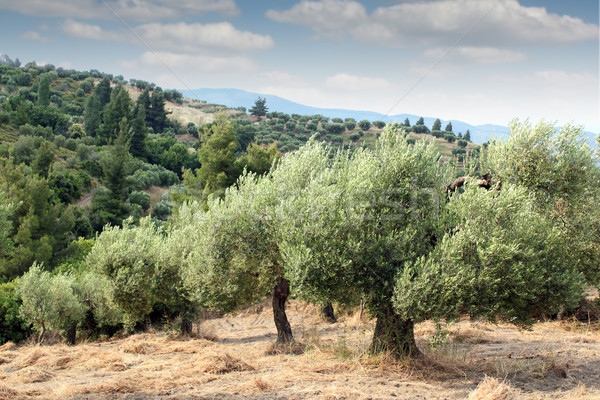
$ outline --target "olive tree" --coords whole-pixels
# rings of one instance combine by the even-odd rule
[[[306,191],[306,186],[330,166],[329,151],[325,146],[312,141],[297,152],[291,153],[277,164],[277,168],[265,176],[257,176],[251,173],[243,175],[235,186],[228,188],[223,199],[213,198],[208,201],[206,213],[195,203],[185,205],[181,208],[170,237],[179,243],[191,243],[181,248],[180,253],[185,254],[186,282],[197,298],[204,306],[228,312],[258,300],[271,292],[273,296],[273,307],[274,319],[278,334],[278,343],[290,342],[294,338],[285,311],[285,304],[291,292],[281,253],[282,231],[278,205],[293,198],[301,197]]]
[[[84,308],[73,290],[74,282],[74,277],[67,274],[51,275],[48,271],[43,271],[41,265],[35,264],[18,280],[17,291],[23,301],[20,310],[21,317],[33,324],[34,328],[40,332],[38,342],[43,343],[47,330],[55,330],[74,331],[74,327],[84,317]],[[71,337],[70,343],[74,343],[74,337]]]
[[[157,229],[148,218],[140,220],[140,227],[135,227],[125,224],[123,228],[106,226],[85,260],[89,270],[107,277],[110,283],[110,293],[111,299],[124,314],[124,322],[127,329],[132,329],[135,324],[144,320],[151,311],[155,301],[154,288],[157,269],[157,265],[162,244]]]
[[[573,260],[578,269],[584,274],[590,284],[600,284],[600,271],[597,266],[600,261],[600,221],[596,205],[600,203],[600,158],[587,144],[581,126],[565,125],[559,131],[552,123],[541,122],[533,126],[527,121],[523,122],[514,119],[510,126],[510,136],[505,142],[491,142],[483,167],[504,183],[511,183],[524,186],[535,199],[536,210],[551,219],[554,229],[560,232],[563,241],[569,245],[570,253],[576,255]]]
[[[413,146],[408,145],[406,134],[397,132],[395,127],[388,126],[383,131],[375,150],[359,149],[351,156],[338,152],[330,168],[311,184],[309,195],[297,196],[282,204],[283,241],[281,245],[287,272],[293,288],[308,296],[326,296],[332,299],[347,301],[349,296],[359,296],[366,300],[365,306],[377,320],[371,350],[375,352],[385,350],[397,354],[418,354],[413,333],[414,320],[401,318],[393,303],[395,281],[407,265],[428,254],[435,244],[435,239],[441,232],[439,213],[442,183],[450,176],[435,149],[424,140]]]
[[[573,263],[574,259],[558,231],[554,230],[550,219],[536,212],[534,199],[525,187],[506,183],[500,191],[488,190],[479,187],[474,180],[467,184],[465,192],[459,196],[454,194],[446,207],[450,230],[430,254],[409,264],[396,280],[394,304],[402,318],[418,322],[431,318],[453,318],[463,314],[482,316],[491,321],[501,321],[527,326],[534,322],[533,317],[557,312],[563,307],[577,305],[585,280]]]

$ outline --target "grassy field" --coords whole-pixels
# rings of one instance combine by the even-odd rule
[[[161,332],[150,332],[102,342],[81,343],[71,347],[61,344],[43,346],[6,344],[0,348],[0,399],[282,399],[503,399],[600,399],[600,329],[597,325],[574,322],[543,322],[530,331],[521,331],[511,326],[464,320],[449,326],[446,331],[448,335],[436,348],[429,345],[436,333],[436,326],[430,322],[419,324],[416,330],[417,342],[426,355],[423,360],[396,362],[384,356],[369,356],[366,352],[374,325],[372,320],[359,320],[357,314],[348,311],[334,325],[320,320],[316,307],[302,302],[291,302],[288,312],[298,344],[287,348],[273,346],[276,336],[269,304],[269,300],[235,315],[206,320],[195,326],[192,338]]]

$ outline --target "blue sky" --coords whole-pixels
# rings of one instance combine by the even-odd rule
[[[599,12],[597,0],[325,0],[302,1],[282,0],[0,0],[0,52],[25,62],[33,61],[82,70],[96,69],[113,74],[155,82],[162,87],[183,89],[228,87],[276,95],[311,106],[357,109],[393,114],[404,113],[460,120],[474,124],[491,123],[506,125],[513,118],[546,119],[560,124],[572,121],[594,132],[600,132],[599,37]]]

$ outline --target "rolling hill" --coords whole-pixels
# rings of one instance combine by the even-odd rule
[[[184,96],[193,99],[202,100],[212,103],[221,104],[231,108],[240,106],[248,108],[252,107],[259,96],[265,98],[270,111],[276,111],[290,114],[313,115],[318,114],[330,117],[353,118],[358,121],[364,119],[372,121],[379,120],[386,122],[401,122],[408,118],[412,124],[421,116],[410,114],[397,114],[389,116],[376,112],[368,111],[313,107],[297,103],[275,95],[263,94],[230,88],[202,88],[198,89],[181,91]],[[475,125],[456,120],[441,120],[444,127],[448,122],[452,122],[454,132],[464,132],[468,129],[471,134],[472,141],[480,144],[488,141],[492,138],[505,139],[509,132],[509,127],[491,124]],[[592,148],[598,148],[595,139],[598,133],[585,132],[589,143]],[[424,117],[425,124],[430,127],[437,117]]]

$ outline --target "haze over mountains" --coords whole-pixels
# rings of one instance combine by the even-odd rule
[[[184,96],[192,99],[203,100],[211,103],[220,104],[230,107],[252,107],[259,96],[265,98],[269,111],[276,111],[290,114],[294,113],[302,115],[313,115],[318,114],[330,117],[353,118],[359,121],[364,119],[372,121],[379,120],[386,122],[403,122],[407,117],[413,125],[421,115],[405,114],[397,114],[388,116],[377,112],[314,107],[296,103],[278,96],[267,94],[263,94],[230,88],[201,88],[192,90],[181,90]],[[455,120],[442,120],[442,128],[451,121],[454,133],[462,132],[464,134],[468,128],[471,134],[472,141],[480,144],[488,141],[492,138],[505,139],[508,135],[509,131],[508,127],[494,124],[472,125],[466,122]],[[595,141],[596,133],[586,132],[589,144],[594,148],[598,148]],[[437,117],[433,116],[423,116],[426,125],[430,128]]]

